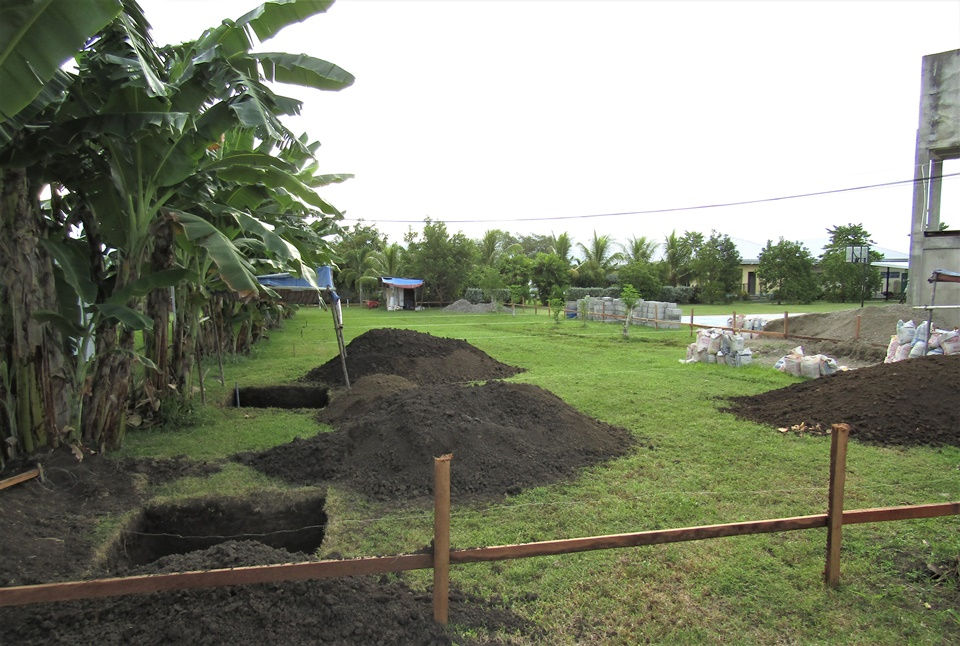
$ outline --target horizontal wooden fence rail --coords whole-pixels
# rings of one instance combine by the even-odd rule
[[[6,606],[147,593],[240,584],[267,583],[395,572],[433,568],[433,554],[418,554],[243,567],[192,572],[150,575],[0,588],[0,606]],[[804,516],[691,527],[507,545],[450,550],[450,564],[485,562],[608,549],[826,527],[828,520],[827,513]],[[850,510],[843,512],[843,525],[960,515],[960,501],[944,503]]]

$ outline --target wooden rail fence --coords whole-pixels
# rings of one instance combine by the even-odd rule
[[[844,525],[960,515],[960,501],[952,502],[850,510],[843,511],[845,460],[849,428],[845,423],[832,426],[830,473],[827,513],[802,516],[607,535],[463,549],[450,549],[450,454],[435,459],[434,550],[427,553],[281,564],[31,585],[0,588],[0,606],[11,606],[243,584],[265,583],[397,572],[434,568],[433,608],[435,622],[447,624],[449,568],[451,564],[475,563],[620,548],[776,532],[828,528],[824,581],[828,585],[838,585],[840,569],[841,530]]]

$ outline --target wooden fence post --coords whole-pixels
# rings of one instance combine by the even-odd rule
[[[825,584],[831,587],[839,586],[841,538],[842,532],[846,453],[850,427],[846,424],[833,424],[831,434],[830,476],[828,498],[828,512],[826,562],[824,576]]]
[[[447,454],[434,459],[435,491],[433,562],[434,575],[433,592],[433,611],[434,621],[443,625],[448,624],[450,544],[450,463],[453,454]]]
[[[788,336],[789,332],[789,323],[788,312],[784,311],[784,322],[783,327],[784,331],[783,334],[785,340]]]
[[[861,315],[857,314],[856,318],[855,327],[855,331],[854,340],[859,342],[861,331]]]
[[[732,315],[733,313],[732,322],[732,330],[733,334],[737,334],[737,315],[735,310],[733,310]]]
[[[691,307],[690,320],[690,337],[693,337],[694,333],[694,309],[695,308]]]

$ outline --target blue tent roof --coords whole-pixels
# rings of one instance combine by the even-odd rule
[[[422,286],[424,281],[420,279],[400,278],[392,277],[381,277],[382,284],[403,289],[413,289]]]
[[[291,276],[288,272],[258,276],[257,277],[258,282],[263,285],[272,288],[298,290],[312,290],[317,289],[304,278]],[[320,289],[335,290],[332,278],[332,267],[328,266],[316,267],[317,277],[317,284]]]

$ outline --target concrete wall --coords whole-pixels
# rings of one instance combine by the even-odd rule
[[[912,218],[908,302],[914,305],[930,304],[932,286],[927,281],[934,269],[960,270],[960,230],[940,231],[940,207],[941,181],[935,178],[943,173],[943,160],[960,158],[960,50],[953,50],[923,57],[920,111],[915,160],[915,179]],[[936,292],[936,305],[960,305],[960,285],[939,283]],[[945,311],[944,319],[950,324],[960,327],[960,309]]]

